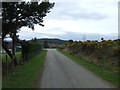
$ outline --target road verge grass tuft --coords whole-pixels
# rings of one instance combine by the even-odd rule
[[[30,60],[25,64],[15,68],[14,71],[14,72],[8,74],[7,76],[3,76],[3,88],[36,88],[36,83],[38,79],[39,77],[40,79],[39,73],[41,69],[43,66],[45,59],[46,53],[47,55],[47,50],[44,50],[44,51],[36,56]]]
[[[119,86],[118,83],[118,76],[106,71],[103,69],[93,64],[88,62],[89,61],[81,60],[81,59],[71,55],[66,52],[58,50],[59,52],[66,56],[70,58],[74,61],[81,65],[87,69],[91,71],[105,80],[109,82],[115,86],[118,87]]]

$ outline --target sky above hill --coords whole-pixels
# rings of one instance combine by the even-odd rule
[[[38,38],[59,38],[65,40],[73,39],[74,40],[81,40],[81,41],[85,39],[86,40],[100,40],[102,37],[107,40],[110,39],[117,39],[118,37],[118,1],[120,0],[48,0],[51,2],[55,2],[55,5],[49,14],[44,18],[44,22],[42,23],[46,26],[42,27],[38,25],[35,26],[35,30],[33,32],[30,28],[24,27],[22,27],[20,32],[17,34],[19,34],[21,39],[31,39],[35,37]]]

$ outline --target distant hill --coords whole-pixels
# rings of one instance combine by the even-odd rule
[[[67,43],[67,40],[63,40],[55,38],[54,39],[44,38],[42,39],[37,39],[37,43],[38,42],[42,44],[46,41],[50,44],[56,44],[63,45],[66,41]]]

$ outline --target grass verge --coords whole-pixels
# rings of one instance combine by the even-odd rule
[[[119,87],[118,82],[118,76],[106,71],[103,69],[99,67],[84,60],[82,60],[65,52],[63,51],[58,50],[59,52],[70,58],[74,61],[86,68],[91,71],[105,80],[109,82],[114,85],[114,86]]]
[[[3,88],[36,88],[36,83],[38,80],[39,77],[40,79],[39,74],[39,73],[43,65],[45,60],[44,60],[47,53],[47,50],[44,51],[33,58],[25,64],[21,66],[15,68],[14,72],[13,73],[9,73],[7,76],[3,76],[3,84],[2,82]]]

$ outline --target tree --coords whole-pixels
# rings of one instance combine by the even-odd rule
[[[14,64],[16,64],[16,59],[14,51],[14,48],[16,40],[18,40],[16,34],[18,32],[19,28],[24,27],[22,26],[27,26],[33,30],[34,30],[34,26],[35,24],[39,24],[41,26],[45,26],[42,24],[43,20],[43,16],[44,17],[49,13],[51,8],[53,8],[54,4],[55,3],[45,2],[41,2],[39,5],[38,2],[2,2],[2,45],[5,50],[10,57],[14,60]],[[11,36],[13,44],[13,53],[10,52],[7,48],[7,46],[5,42],[4,43],[4,38],[5,38],[8,33]]]
[[[49,46],[47,41],[44,41],[44,48],[49,48]]]
[[[70,40],[67,42],[72,43],[73,43],[73,40]]]
[[[37,39],[36,36],[33,40],[33,42],[37,42]]]
[[[36,43],[37,42],[37,38],[35,37],[31,39],[30,42],[32,42]]]
[[[43,22],[43,17],[45,17],[47,13],[51,12],[49,11],[51,7],[52,8],[54,5],[54,3],[45,2],[41,2],[39,5],[38,2],[2,2],[2,30],[3,28],[2,35],[3,39],[6,35],[6,34],[11,33],[17,30],[23,26],[28,26],[28,27],[33,29],[34,31],[34,24],[38,24],[42,26],[45,26],[41,23]]]
[[[105,38],[101,38],[102,42],[104,39]]]

